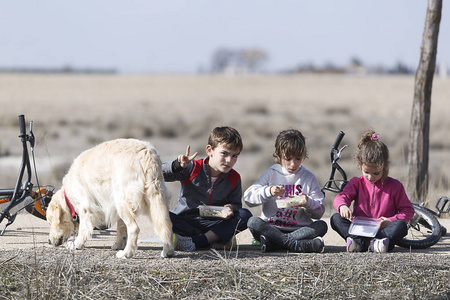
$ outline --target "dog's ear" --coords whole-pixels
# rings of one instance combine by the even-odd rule
[[[51,224],[55,226],[59,225],[61,222],[62,215],[63,213],[62,208],[60,202],[60,191],[56,192],[58,193],[55,193],[47,209],[47,221]]]
[[[55,211],[55,225],[60,224],[62,220],[62,217],[63,211],[61,206],[58,202],[58,204]]]

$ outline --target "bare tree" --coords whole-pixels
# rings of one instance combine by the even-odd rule
[[[236,54],[234,50],[232,50],[223,47],[218,49],[213,53],[211,64],[211,71],[215,73],[222,72],[230,65],[236,60]]]
[[[430,118],[432,83],[435,70],[439,29],[442,10],[442,0],[428,0],[428,5],[421,49],[421,56],[415,79],[415,88],[410,127],[409,145],[408,166],[409,164],[407,191],[412,200],[420,200],[425,201],[428,191],[428,178],[429,144]]]
[[[222,47],[216,50],[213,54],[211,62],[211,71],[215,73],[223,72],[230,67],[239,68],[243,70],[250,71],[254,72],[264,64],[268,60],[268,56],[266,52],[259,48],[247,48],[239,50],[235,50]]]
[[[267,61],[268,57],[267,53],[263,50],[259,48],[251,48],[247,49],[244,49],[240,51],[240,60],[242,65],[252,71],[254,71],[260,67],[261,65]]]

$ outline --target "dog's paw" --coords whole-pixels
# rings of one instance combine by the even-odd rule
[[[167,258],[174,257],[175,253],[175,251],[173,250],[168,251],[164,250],[162,250],[161,255],[162,258]]]
[[[116,257],[119,258],[125,259],[133,257],[132,256],[132,254],[130,253],[125,252],[127,251],[121,250],[117,252]]]
[[[116,242],[111,248],[113,250],[121,250],[125,249],[125,244],[121,242],[120,243]]]
[[[66,248],[70,250],[74,250],[76,249],[75,246],[75,242],[73,241],[67,241],[66,246]]]
[[[171,243],[164,243],[163,245],[163,249],[161,253],[161,257],[165,258],[172,257],[175,255],[175,252],[173,247]]]
[[[75,241],[67,241],[66,246],[67,249],[74,250],[80,250],[84,248],[84,244],[77,243],[77,240],[73,240]]]

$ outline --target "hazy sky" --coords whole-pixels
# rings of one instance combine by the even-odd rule
[[[427,4],[427,0],[331,0],[315,1],[293,0],[191,0],[187,1],[167,0],[129,0],[80,0],[72,1],[50,0],[39,1],[25,0],[2,1],[0,12],[0,67],[47,67],[56,68],[69,65],[75,68],[115,68],[122,72],[195,72],[209,68],[212,54],[220,47],[235,49],[257,47],[266,51],[270,58],[263,68],[269,71],[283,70],[310,63],[320,66],[330,63],[343,66],[354,57],[358,58],[366,65],[383,65],[389,67],[401,62],[415,69],[418,65]],[[450,8],[444,3],[440,30],[437,61],[447,63],[450,67]]]

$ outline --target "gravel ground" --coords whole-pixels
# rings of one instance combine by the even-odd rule
[[[265,254],[261,254],[258,248],[250,245],[251,237],[247,230],[238,235],[238,250],[229,252],[209,250],[190,252],[177,252],[175,258],[165,259],[160,257],[161,245],[157,243],[141,243],[134,258],[124,260],[115,258],[116,251],[109,250],[115,235],[114,230],[98,231],[88,242],[84,250],[71,251],[62,247],[54,248],[47,244],[48,226],[46,222],[21,213],[1,238],[2,257],[0,261],[0,299],[213,299],[311,299],[339,299],[346,298],[369,299],[448,299],[450,295],[450,238],[446,235],[436,246],[423,250],[411,250],[397,248],[391,253],[381,255],[370,253],[346,253],[344,243],[332,230],[325,236],[326,249],[322,254],[296,254],[283,251]],[[141,219],[141,238],[155,237],[152,229]],[[442,224],[450,225],[449,220],[443,219]]]
[[[55,248],[47,244],[48,240],[49,226],[46,221],[34,217],[26,213],[20,213],[13,224],[7,228],[3,236],[0,236],[1,245],[0,250],[34,249],[42,247],[51,251]],[[139,239],[142,241],[139,245],[138,252],[150,249],[158,249],[162,250],[162,245],[154,242],[146,242],[146,239],[154,240],[156,235],[151,224],[145,218],[141,217],[137,220],[140,227]],[[86,249],[108,249],[110,253],[109,249],[114,242],[115,236],[115,230],[113,229],[101,231],[95,231],[93,237],[86,242]],[[332,230],[329,224],[329,218],[323,218],[327,223],[329,228],[328,233],[324,236],[325,248],[325,253],[334,253],[345,252],[345,242],[337,233]],[[441,254],[450,255],[450,235],[443,236],[439,243],[430,248],[421,250],[417,249],[412,251],[415,253],[434,254]],[[250,232],[247,230],[237,235],[237,239],[240,250],[245,251],[253,251],[258,252],[257,247],[251,246],[252,237]],[[440,221],[446,228],[450,228],[450,219],[440,219]],[[394,252],[409,252],[411,250],[399,247],[395,247]],[[6,223],[5,219],[1,224],[2,228]]]

